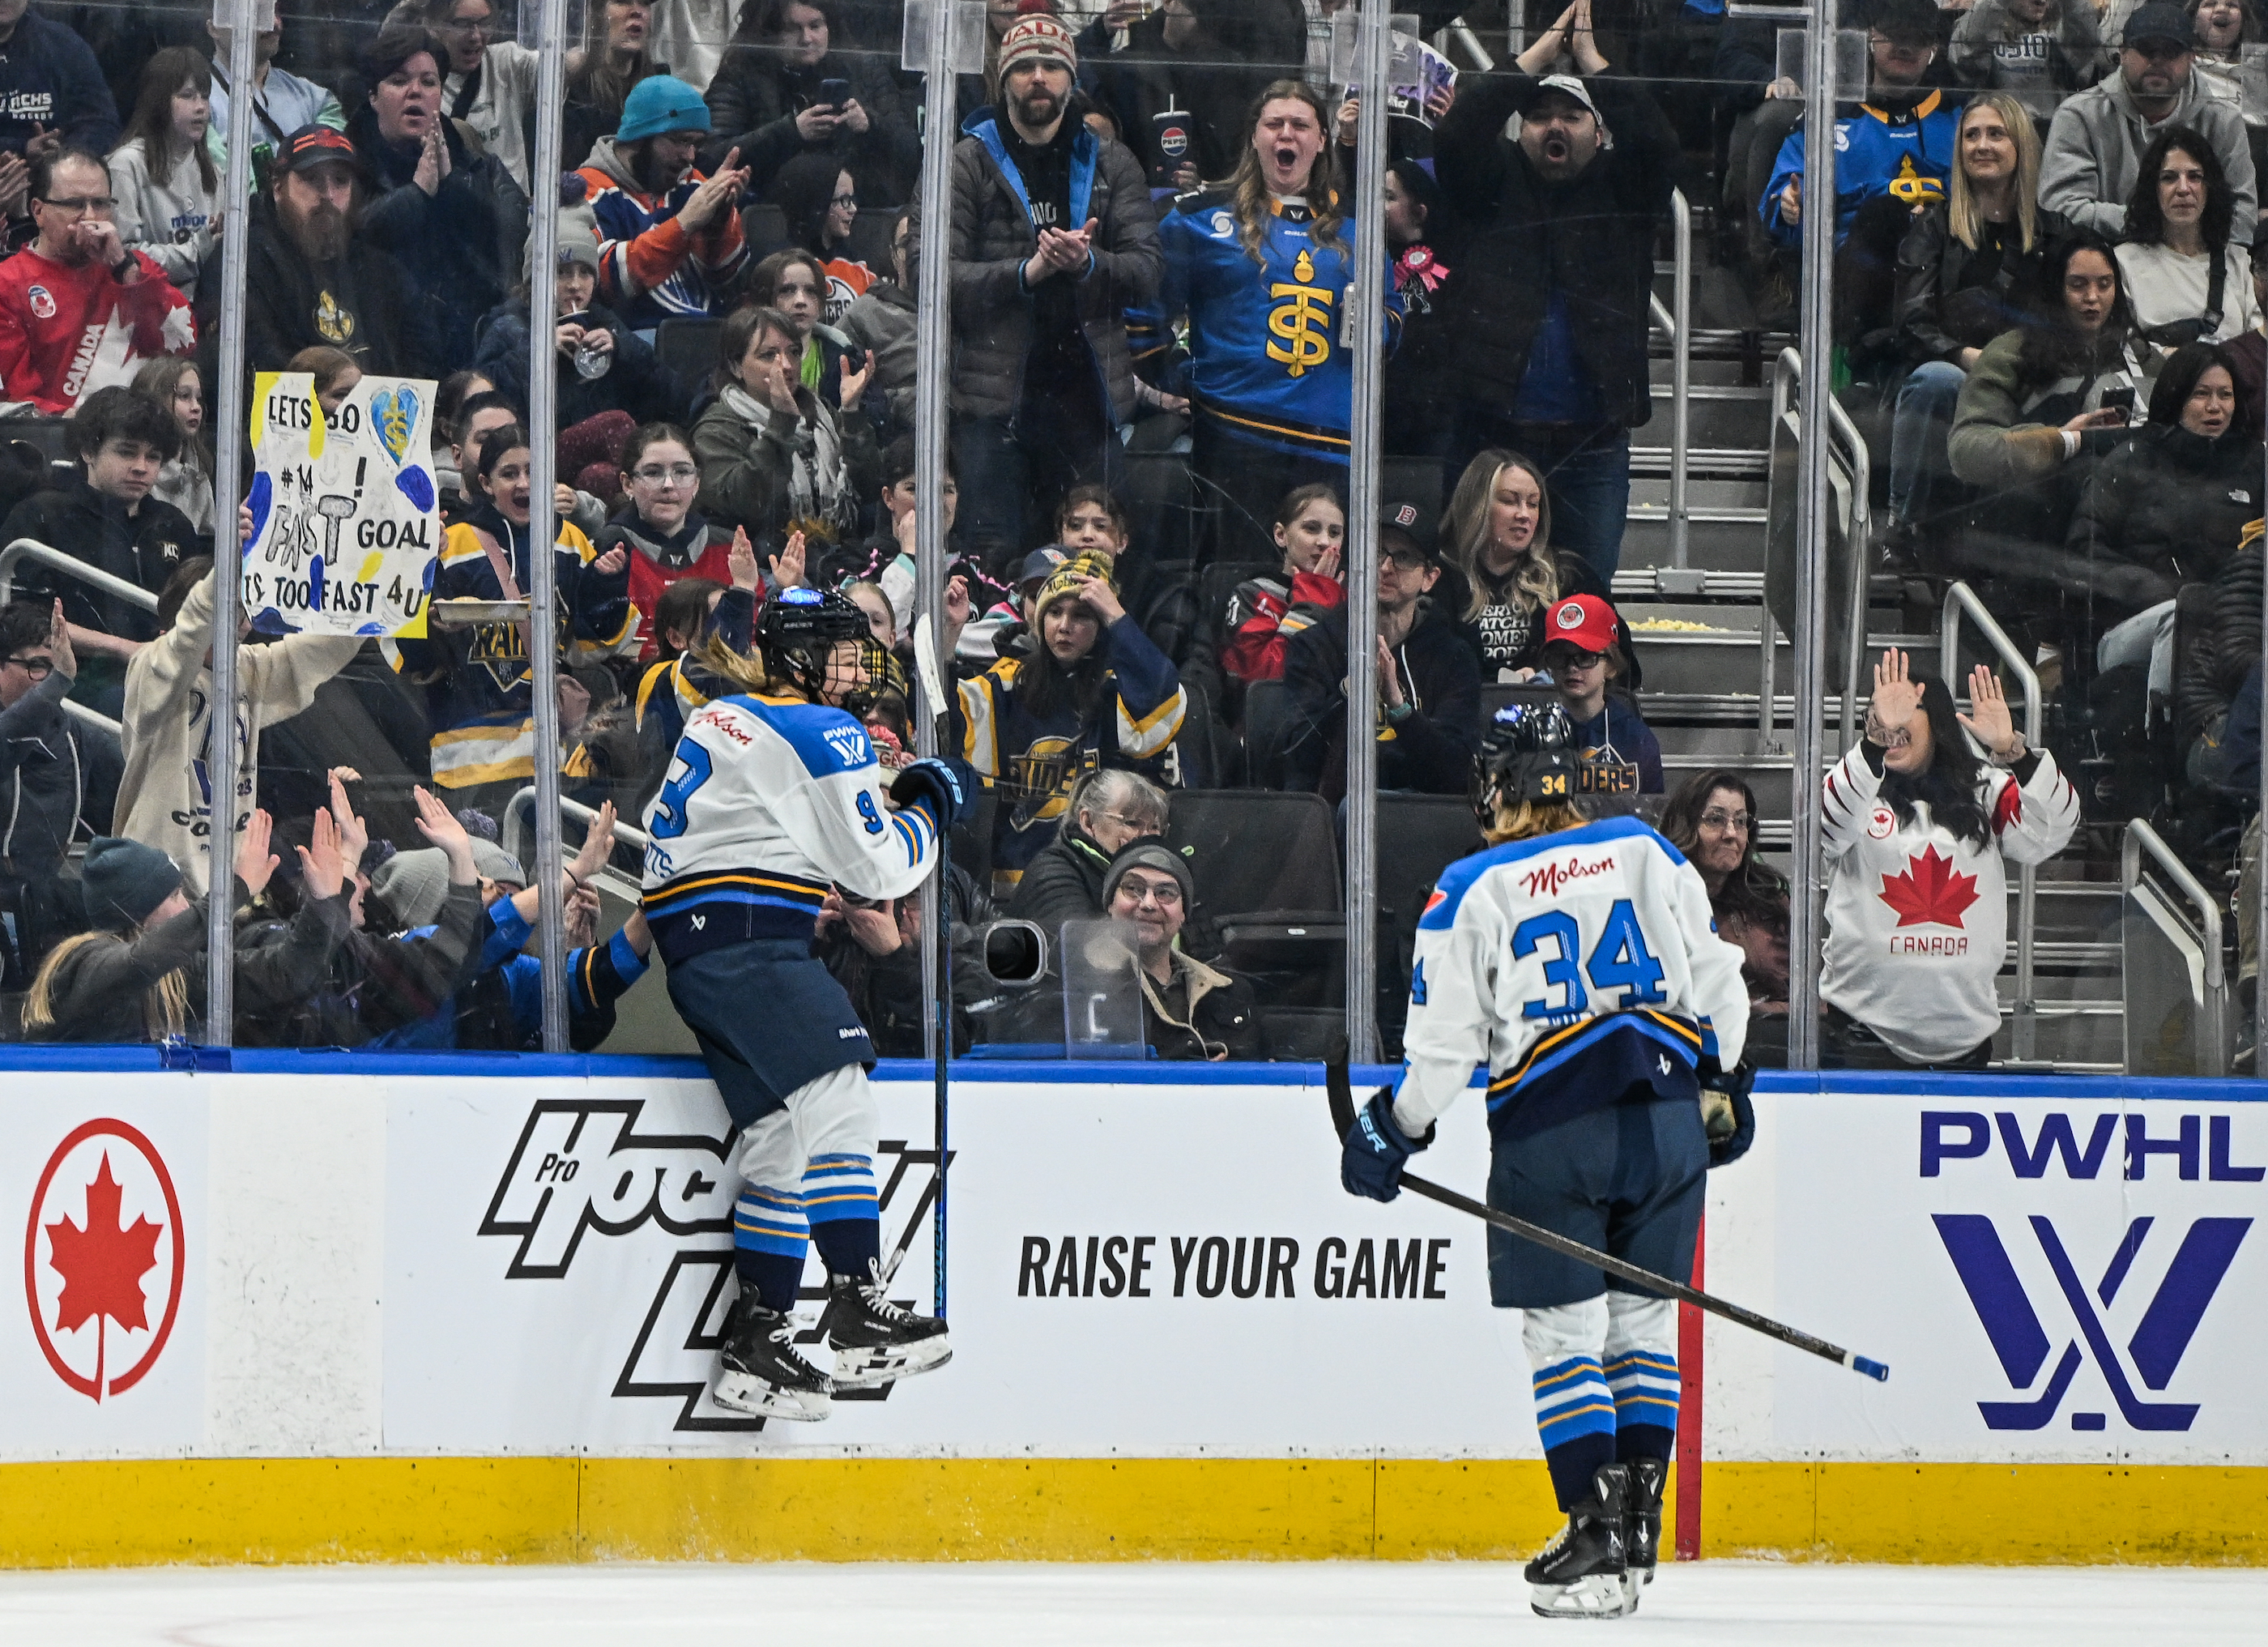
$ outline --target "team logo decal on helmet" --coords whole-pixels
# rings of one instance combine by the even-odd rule
[[[825,695],[828,667],[836,642],[865,640],[872,633],[867,615],[844,595],[798,587],[776,592],[766,602],[757,625],[757,641],[771,673],[791,683],[813,701],[821,701]],[[838,702],[838,706],[855,709],[853,703]]]

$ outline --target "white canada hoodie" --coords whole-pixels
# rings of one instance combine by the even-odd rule
[[[1822,998],[1866,1026],[1901,1056],[1917,1063],[1943,1061],[1968,1052],[1996,1032],[2000,1019],[1994,980],[2005,956],[2007,914],[2005,860],[2022,864],[2044,861],[2067,844],[2080,816],[2078,795],[2044,750],[2028,754],[2014,773],[1987,769],[1979,794],[1994,839],[1984,848],[1933,822],[1926,803],[1916,802],[1905,824],[1881,796],[1881,750],[1861,741],[1825,779],[1822,825],[1830,874]]]

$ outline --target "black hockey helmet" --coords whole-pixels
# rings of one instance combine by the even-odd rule
[[[872,643],[872,631],[866,614],[843,594],[799,587],[774,591],[767,600],[758,621],[756,640],[771,673],[793,685],[813,702],[821,702],[830,658],[836,643],[846,640]]]
[[[1554,698],[1544,701],[1516,700],[1498,707],[1486,729],[1475,764],[1471,796],[1475,814],[1484,831],[1494,824],[1498,801],[1553,801],[1584,804],[1592,811],[1624,809],[1597,803],[1636,792],[1636,769],[1618,761],[1591,757],[1580,749],[1573,722],[1562,704]]]

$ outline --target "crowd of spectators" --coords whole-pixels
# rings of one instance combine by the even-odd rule
[[[869,724],[887,761],[911,750],[917,279],[924,257],[947,263],[946,731],[991,794],[946,893],[958,953],[998,917],[1131,921],[1151,1038],[1161,1056],[1245,1057],[1265,1046],[1269,981],[1238,976],[1205,915],[1206,882],[1246,871],[1171,846],[1175,791],[1251,785],[1344,800],[1348,728],[1347,506],[1355,351],[1379,349],[1388,481],[1378,521],[1375,737],[1381,792],[1462,796],[1492,704],[1550,694],[1699,867],[1760,1004],[1786,997],[1786,884],[1757,859],[1756,792],[1730,768],[1678,784],[1639,708],[1639,651],[1613,599],[1631,499],[1632,437],[1654,414],[1649,309],[1673,187],[1713,208],[1712,247],[1767,328],[1792,325],[1797,246],[1814,216],[1834,225],[1836,382],[1881,448],[1881,571],[1912,582],[1965,576],[2046,669],[2066,707],[2043,786],[2117,767],[2115,697],[2166,708],[2181,781],[2228,798],[2243,781],[2226,750],[2259,639],[2238,622],[2258,587],[2264,305],[2253,263],[2268,86],[2249,1],[1866,0],[1867,78],[1836,113],[1837,198],[1805,201],[1802,107],[1771,19],[1697,4],[1531,11],[1508,59],[1391,108],[1383,196],[1356,198],[1357,102],[1332,72],[1333,0],[990,0],[983,71],[961,77],[953,134],[923,133],[921,78],[900,68],[897,9],[824,0],[598,0],[567,62],[557,175],[537,174],[537,64],[500,0],[291,4],[255,43],[250,196],[225,199],[226,33],[187,13],[110,34],[0,0],[0,395],[59,427],[53,466],[0,467],[6,540],[35,538],[110,576],[99,585],[24,561],[0,621],[0,781],[23,797],[0,848],[5,991],[27,1032],[76,1037],[91,1022],[42,970],[71,938],[82,973],[139,979],[141,1023],[192,1033],[188,907],[233,862],[252,1039],[529,1045],[533,979],[513,958],[543,896],[561,896],[578,938],[574,1034],[593,1045],[645,964],[642,926],[602,933],[587,880],[615,860],[598,831],[565,888],[531,889],[502,846],[540,759],[526,598],[546,551],[557,595],[562,784],[633,824],[666,774],[700,646],[747,647],[764,601],[799,583],[843,588],[873,622]],[[444,528],[431,593],[479,615],[395,641],[247,634],[238,676],[238,794],[217,805],[207,781],[216,403],[224,330],[240,330],[247,373],[311,371],[328,413],[364,373],[434,380]],[[835,901],[816,940],[887,1051],[920,1041],[916,905]],[[1982,850],[1951,790],[2019,788],[1963,767],[1909,804],[1897,758],[1849,775],[1946,852]],[[1968,753],[1942,681],[1882,732]],[[247,219],[250,271],[241,314],[223,313],[222,225]],[[535,313],[534,214],[556,214],[553,312]],[[917,204],[924,141],[953,145],[937,222]],[[532,542],[536,457],[549,453],[556,541]],[[556,355],[554,420],[531,425],[534,351]],[[291,968],[329,979],[314,1005],[262,993]],[[1366,281],[1382,293],[1382,331],[1359,337],[1351,315]],[[1862,1030],[1868,994],[1846,986],[1830,951],[1830,995]],[[2192,585],[2226,622],[2176,625]],[[956,1033],[983,1040],[985,1001],[968,994]],[[1971,1055],[1884,1038],[1897,1058]]]

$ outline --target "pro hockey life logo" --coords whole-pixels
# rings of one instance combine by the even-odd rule
[[[679,1432],[762,1430],[765,1421],[732,1413],[707,1398],[733,1287],[732,1212],[740,1185],[731,1172],[732,1134],[640,1133],[637,1125],[645,1100],[551,1100],[534,1104],[479,1229],[479,1235],[517,1238],[505,1274],[510,1281],[552,1281],[566,1280],[586,1237],[627,1239],[651,1223],[677,1240],[609,1392],[613,1398],[674,1400],[680,1404],[671,1429]],[[927,1220],[936,1195],[935,1152],[886,1138],[879,1142],[877,1163],[886,1263],[909,1247]],[[891,1385],[837,1392],[836,1401],[887,1400]],[[804,1300],[824,1303],[824,1278],[801,1289]],[[816,1344],[817,1326],[806,1320],[798,1344]]]
[[[166,1347],[180,1308],[186,1270],[186,1249],[179,1199],[166,1162],[146,1135],[123,1121],[99,1118],[77,1127],[58,1144],[45,1165],[31,1200],[24,1251],[25,1292],[34,1336],[49,1367],[68,1387],[99,1404],[130,1392],[154,1369]]]
[[[2092,1359],[2125,1427],[2139,1432],[2187,1432],[2201,1410],[2197,1402],[2152,1399],[2169,1390],[2255,1220],[2245,1216],[2129,1217],[2107,1252],[2088,1253],[2080,1244],[2102,1233],[2099,1223],[2086,1232],[2040,1213],[1999,1219],[1975,1214],[1936,1213],[1932,1222],[2015,1399],[1978,1400],[1979,1415],[1991,1431],[2038,1431],[2054,1422],[2084,1363]],[[2019,1180],[2044,1178],[2056,1165],[2071,1180],[2092,1180],[2114,1163],[2112,1148],[2124,1126],[2123,1177],[2146,1180],[2154,1157],[2183,1180],[2254,1184],[2268,1177],[2268,1168],[2234,1162],[2230,1116],[2182,1115],[2171,1136],[2151,1136],[2151,1118],[2138,1112],[2080,1118],[2048,1112],[2028,1139],[2023,1119],[2014,1113],[1925,1112],[1921,1118],[1921,1176],[1939,1177],[1946,1162],[1986,1156],[1997,1141]],[[2110,1415],[2100,1411],[2072,1411],[2067,1422],[2073,1431],[2104,1431]],[[2018,1260],[2037,1274],[2035,1252],[2052,1281],[2045,1294],[2023,1281]]]

